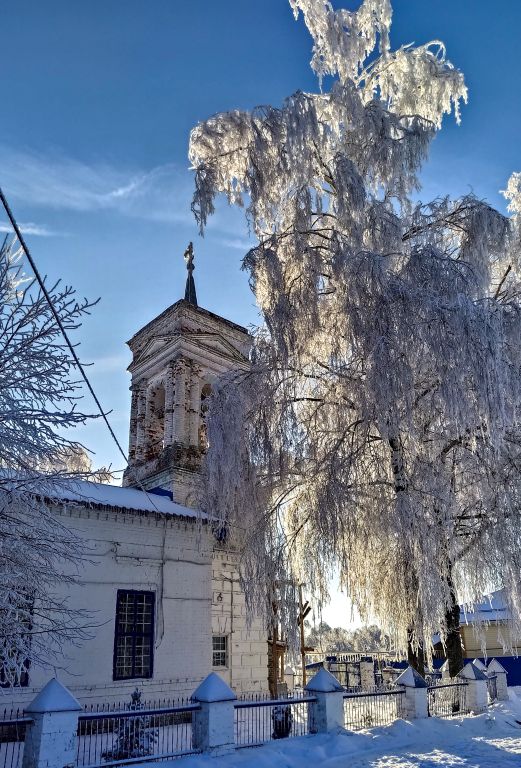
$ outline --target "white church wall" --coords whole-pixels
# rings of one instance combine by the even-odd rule
[[[29,687],[0,692],[0,702],[5,706],[24,706],[55,675],[84,704],[130,700],[131,693],[137,686],[143,693],[143,699],[189,696],[202,679],[212,670],[220,674],[238,692],[267,691],[267,650],[266,633],[258,620],[247,626],[244,594],[240,590],[236,556],[223,550],[212,551],[213,539],[204,524],[179,519],[99,510],[75,506],[62,513],[61,519],[85,541],[85,557],[76,584],[63,585],[62,594],[74,608],[89,611],[87,638],[78,645],[65,644],[63,659],[45,669],[34,666],[29,672]],[[113,671],[117,590],[147,591],[155,593],[155,610],[153,676],[147,679],[113,680]],[[226,667],[213,667],[212,636],[227,636],[227,653]]]
[[[82,703],[96,703],[102,701],[127,700],[136,687],[143,691],[143,699],[189,695],[211,669],[211,557],[207,530],[195,523],[174,519],[165,520],[154,517],[75,508],[63,519],[86,541],[86,554],[77,585],[63,585],[63,596],[76,608],[90,612],[86,632],[91,636],[79,645],[65,645],[63,659],[56,668],[56,675]],[[155,592],[155,612],[153,674],[150,679],[113,680],[113,669],[117,589]],[[33,667],[29,674],[29,687],[4,692],[5,705],[17,705],[30,700],[55,672],[52,662],[48,669]],[[163,549],[165,564],[162,568]]]

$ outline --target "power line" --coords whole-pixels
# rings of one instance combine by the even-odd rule
[[[55,308],[44,282],[34,261],[1,187],[0,188],[0,199],[16,235],[32,269],[36,279],[48,304],[76,365],[113,439],[126,464],[128,465],[128,458],[120,443],[94,390],[88,378],[84,368],[68,335],[58,313]]]
[[[37,281],[43,293],[75,363],[108,429],[111,436],[115,443],[127,466],[129,464],[127,455],[123,449],[91,384],[80,360],[49,295],[39,271],[26,243],[1,187],[0,188],[0,200],[5,210],[11,224],[30,265]],[[147,490],[139,479],[134,476],[139,487],[145,494],[158,514],[161,514],[157,505],[153,497]]]

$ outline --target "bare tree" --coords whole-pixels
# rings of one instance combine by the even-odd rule
[[[0,246],[0,642],[0,683],[4,684],[20,684],[30,664],[52,662],[65,639],[74,642],[85,635],[85,617],[59,596],[58,583],[72,582],[81,562],[81,550],[75,537],[52,512],[53,502],[59,494],[59,486],[71,477],[65,458],[82,451],[80,444],[68,437],[70,430],[83,424],[89,417],[76,408],[81,392],[80,384],[71,377],[72,365],[66,345],[46,299],[34,283],[23,276],[21,262],[21,252],[13,241]],[[77,301],[73,289],[56,284],[47,290],[66,331],[75,331],[92,306],[87,300]],[[73,472],[75,477],[84,472],[82,467]]]
[[[323,596],[333,567],[339,565],[342,581],[364,621],[373,615],[420,671],[433,634],[441,631],[454,675],[462,665],[458,600],[473,600],[503,581],[516,617],[520,617],[519,548],[521,533],[518,499],[519,334],[521,330],[518,273],[518,240],[509,220],[470,194],[459,200],[437,199],[425,206],[412,202],[421,165],[442,118],[467,97],[463,77],[446,59],[442,43],[389,49],[391,8],[389,0],[364,0],[357,12],[334,11],[329,1],[289,0],[296,16],[301,11],[314,42],[312,65],[319,77],[334,76],[329,92],[293,94],[279,110],[271,106],[216,115],[192,130],[190,154],[196,173],[195,213],[203,229],[218,192],[240,206],[246,198],[248,220],[260,243],[243,260],[265,323],[255,336],[251,372],[228,376],[215,391],[210,411],[206,504],[224,518],[231,516],[242,540],[244,581],[250,606],[267,610],[264,584],[303,582]]]

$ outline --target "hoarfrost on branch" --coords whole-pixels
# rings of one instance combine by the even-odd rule
[[[467,94],[462,74],[449,63],[441,42],[390,50],[390,0],[365,0],[357,12],[334,11],[329,1],[289,0],[296,17],[301,13],[314,41],[312,65],[320,80],[333,75],[329,92],[293,94],[279,109],[271,106],[216,115],[192,129],[189,154],[197,177],[193,209],[203,231],[217,195],[224,193],[231,204],[245,205],[247,218],[260,243],[243,260],[265,322],[255,335],[251,372],[227,376],[213,396],[209,429],[206,505],[236,527],[243,550],[242,570],[250,607],[270,611],[273,595],[266,585],[278,585],[289,598],[281,601],[280,616],[289,626],[295,599],[286,585],[305,581],[309,590],[326,597],[329,574],[338,564],[342,581],[364,620],[374,616],[402,647],[429,646],[432,635],[441,631],[442,641],[452,643],[459,626],[458,600],[475,600],[498,583],[504,583],[515,615],[521,614],[519,497],[520,315],[518,265],[519,175],[512,177],[508,190],[514,222],[471,195],[421,204],[413,202],[421,166],[444,114],[456,113]]]
[[[30,664],[58,664],[64,642],[78,642],[86,636],[89,618],[60,595],[59,583],[73,583],[81,566],[82,552],[76,535],[53,514],[53,505],[59,505],[60,486],[68,478],[90,476],[90,462],[81,445],[70,438],[69,430],[84,423],[88,417],[77,408],[81,386],[72,377],[72,360],[44,294],[22,274],[21,249],[6,239],[0,249],[0,581],[0,682],[2,686],[22,684]],[[77,301],[73,289],[56,284],[46,289],[65,328],[70,332],[77,328],[92,306],[87,300]]]

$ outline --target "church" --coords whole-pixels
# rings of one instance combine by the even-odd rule
[[[244,594],[240,590],[237,557],[225,536],[197,508],[201,461],[206,447],[205,421],[208,395],[216,378],[227,370],[247,368],[251,338],[245,328],[198,306],[193,271],[193,252],[191,243],[185,254],[188,272],[184,296],[137,332],[128,343],[131,351],[131,406],[129,436],[129,461],[122,487],[76,480],[60,490],[59,502],[53,501],[53,512],[85,542],[83,561],[76,584],[63,584],[63,597],[90,617],[83,641],[65,646],[63,659],[49,660],[49,669],[30,668],[21,685],[6,696],[17,707],[31,700],[54,673],[84,705],[128,700],[136,686],[146,701],[190,695],[208,672],[217,671],[237,693],[268,691],[268,637],[260,619],[247,625]]]

